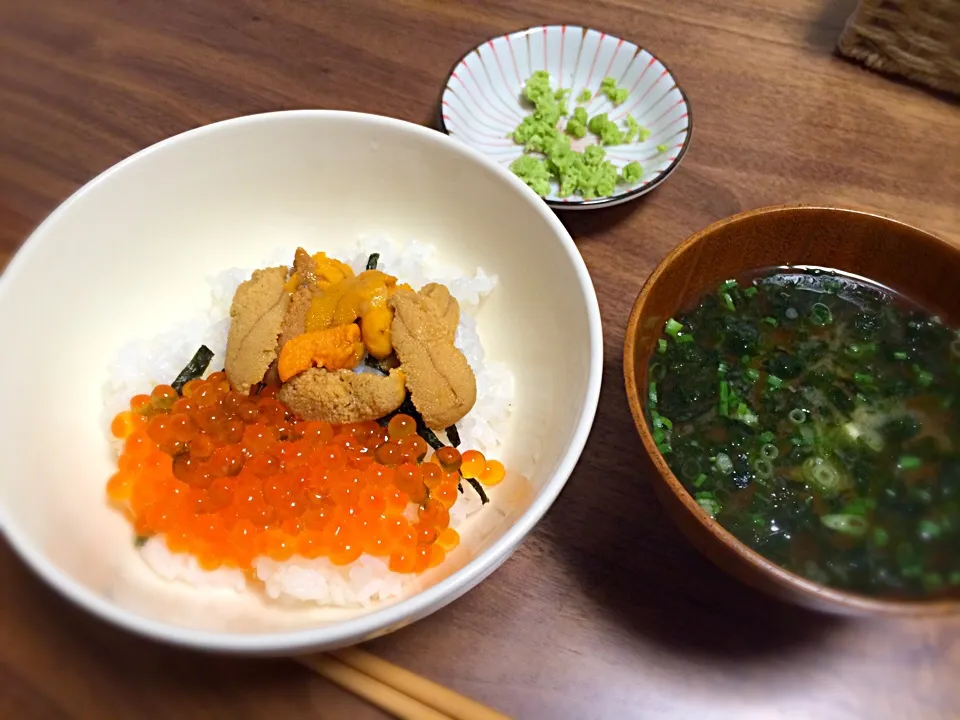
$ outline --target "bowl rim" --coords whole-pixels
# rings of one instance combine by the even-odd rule
[[[582,211],[610,207],[634,200],[650,192],[664,182],[678,167],[689,149],[694,130],[694,116],[689,98],[680,84],[674,71],[665,63],[661,57],[645,46],[635,43],[639,51],[645,51],[660,63],[669,74],[682,98],[686,107],[688,126],[684,143],[672,162],[652,181],[631,190],[613,195],[598,198],[566,201],[549,199],[538,195],[539,199],[555,210]],[[596,27],[577,23],[555,23],[529,26],[491,36],[470,48],[459,56],[446,73],[436,104],[436,126],[445,134],[457,140],[456,134],[450,133],[443,118],[443,97],[448,87],[454,71],[469,55],[485,45],[500,39],[555,28],[579,27],[585,33],[591,30],[598,32],[603,36],[626,40],[620,34],[607,32]],[[467,143],[458,139],[457,142]]]
[[[241,634],[191,629],[156,620],[114,604],[61,570],[19,529],[7,508],[0,504],[0,529],[15,552],[45,583],[94,616],[139,635],[170,644],[200,650],[251,655],[282,655],[347,645],[398,629],[442,608],[476,586],[506,560],[554,502],[578,462],[594,422],[600,394],[603,365],[603,343],[601,317],[595,289],[585,263],[568,231],[537,195],[518,178],[480,152],[433,129],[399,119],[359,112],[321,109],[300,109],[242,115],[197,127],[161,140],[123,159],[94,177],[64,200],[26,239],[0,276],[0,299],[9,283],[45,239],[45,232],[87,194],[125,167],[176,144],[238,126],[264,124],[281,127],[284,122],[307,119],[323,122],[334,120],[364,123],[418,136],[429,142],[440,143],[461,156],[466,163],[478,164],[491,171],[527,201],[551,229],[577,276],[589,327],[589,369],[583,407],[575,425],[571,442],[531,505],[494,543],[446,578],[411,596],[353,618],[320,626],[272,632]]]
[[[719,542],[758,572],[802,594],[812,601],[826,601],[846,610],[875,615],[922,617],[944,616],[960,612],[960,600],[911,600],[881,599],[836,589],[812,581],[788,570],[768,559],[739,540],[706,513],[673,473],[657,448],[644,412],[645,405],[634,366],[639,325],[647,298],[666,268],[692,250],[705,237],[728,225],[738,224],[756,217],[787,213],[814,211],[836,214],[868,216],[922,235],[929,241],[942,244],[952,252],[960,254],[960,249],[938,236],[879,212],[849,206],[797,203],[762,207],[743,211],[714,222],[689,236],[662,259],[641,288],[630,314],[627,326],[623,357],[623,367],[627,397],[634,423],[646,451],[654,463],[659,479],[682,503],[685,509],[712,537],[713,541]]]

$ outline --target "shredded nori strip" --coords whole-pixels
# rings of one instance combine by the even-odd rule
[[[191,380],[202,377],[209,365],[214,355],[214,353],[206,345],[201,345],[192,358],[171,384],[178,394],[182,394],[182,389],[185,384]]]
[[[403,403],[393,412],[379,419],[378,423],[382,426],[387,426],[391,418],[398,414],[406,414],[414,418],[417,428],[417,433],[422,438],[436,451],[446,446],[431,429],[427,427],[422,416],[413,404],[410,394],[408,392]],[[483,504],[487,504],[489,499],[479,482],[473,478],[465,479],[473,487],[480,497]],[[459,435],[454,424],[445,431],[455,447],[460,443]],[[464,492],[462,482],[457,485],[460,493]]]
[[[461,443],[461,441],[456,425],[452,425],[445,429],[446,434],[451,446],[457,449]]]
[[[403,402],[394,412],[385,416],[378,421],[381,426],[386,426],[389,422],[391,418],[398,414],[406,414],[412,417],[415,421],[418,435],[423,439],[435,450],[442,448],[444,444],[431,429],[427,427],[422,416],[413,404],[410,394],[408,392]]]
[[[473,487],[480,497],[482,504],[486,504],[490,501],[484,490],[477,479],[473,478],[465,478],[469,484]]]
[[[380,255],[379,253],[374,253],[370,255],[366,265],[366,270],[373,270],[377,269],[377,267]]]
[[[149,536],[137,535],[134,540],[135,547],[140,548],[144,546],[149,539]]]

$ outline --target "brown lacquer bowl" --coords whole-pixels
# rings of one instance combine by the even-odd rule
[[[718,222],[694,234],[667,256],[649,277],[635,303],[626,332],[624,370],[628,398],[634,421],[644,446],[654,490],[667,511],[691,542],[719,567],[749,585],[792,603],[835,613],[928,616],[960,612],[960,601],[877,599],[832,589],[787,571],[744,545],[704,512],[671,471],[655,444],[645,413],[648,362],[666,321],[685,305],[726,280],[753,270],[791,264],[820,266],[856,274],[895,289],[954,322],[960,315],[960,250],[937,237],[897,221],[863,211],[827,207],[785,206],[748,211]]]

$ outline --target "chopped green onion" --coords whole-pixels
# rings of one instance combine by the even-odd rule
[[[788,414],[788,418],[790,422],[796,425],[799,425],[805,422],[807,415],[803,409],[799,408],[793,408]]]
[[[778,326],[778,321],[773,317],[767,316],[762,319],[762,321],[774,327]]]
[[[903,470],[916,469],[922,465],[922,461],[919,457],[911,455],[901,455],[898,460],[898,467]]]
[[[889,541],[889,534],[882,528],[878,527],[874,529],[873,536],[873,542],[878,547],[885,547]]]
[[[694,338],[693,338],[692,334],[685,334],[676,336],[676,342],[679,344],[684,344],[693,342]]]
[[[731,458],[726,453],[718,453],[714,461],[717,468],[722,474],[727,475],[732,474],[734,467]]]
[[[683,329],[683,325],[671,317],[667,322],[665,326],[665,332],[674,337]]]
[[[651,412],[651,417],[653,424],[655,428],[659,428],[663,427],[663,423],[661,417],[656,411]]]
[[[752,286],[743,290],[742,293],[745,297],[750,298],[754,297],[758,293],[758,289]]]
[[[759,378],[759,372],[752,368],[748,368],[744,374],[747,379],[751,382],[756,382]]]
[[[666,353],[667,349],[667,342],[663,339],[658,339],[658,347],[657,352],[661,354]]]
[[[918,535],[924,540],[929,540],[937,538],[942,534],[942,529],[940,525],[928,519],[921,519],[918,525]]]
[[[727,416],[729,412],[729,385],[727,381],[721,380],[719,387],[719,411],[721,416]]]
[[[649,386],[649,401],[652,406],[656,406],[657,402],[657,387],[655,381],[650,381]]]
[[[779,454],[779,449],[772,443],[765,443],[760,450],[762,457],[770,461],[771,461],[777,458]]]
[[[782,379],[774,375],[768,375],[766,379],[767,384],[770,388],[775,389],[779,389],[783,383]]]
[[[775,436],[773,432],[769,431],[764,431],[759,437],[760,441],[764,443],[771,443],[775,440]]]
[[[728,365],[722,361],[718,363],[718,368],[717,372],[719,377],[723,377],[726,373],[728,369]]]
[[[860,385],[872,385],[874,381],[873,377],[870,375],[865,373],[855,372],[853,378],[856,383]]]
[[[708,513],[713,518],[719,514],[721,508],[720,504],[712,492],[702,491],[695,494],[695,499],[704,511]]]
[[[917,375],[917,381],[921,386],[926,387],[932,384],[933,380],[933,375],[928,371],[922,369],[914,363],[913,368]]]
[[[903,361],[908,359],[908,354],[902,351],[898,351],[893,353],[894,359]]]
[[[666,441],[666,433],[657,425],[652,432],[652,436],[655,442],[658,446]]]
[[[701,472],[693,481],[694,486],[698,488],[704,484],[707,479],[707,475]]]
[[[821,516],[821,523],[830,529],[848,535],[855,537],[859,537],[864,535],[868,529],[869,523],[864,517],[859,515],[839,514],[830,514]]]
[[[667,443],[662,443],[657,445],[659,452],[664,455],[671,453],[671,448]]]
[[[701,470],[701,464],[698,459],[691,458],[684,461],[680,468],[680,475],[685,478],[689,479],[694,478],[700,474]]]
[[[736,309],[730,294],[726,292],[720,294],[723,301],[725,306],[731,311],[735,311]]]
[[[759,458],[754,461],[753,466],[756,473],[759,477],[766,479],[773,477],[773,466],[770,460],[763,458]]]
[[[659,416],[661,422],[664,427],[668,429],[673,429],[673,423],[667,418],[663,416]]]
[[[827,305],[818,302],[813,305],[811,309],[811,320],[817,325],[823,326],[832,323],[833,319],[832,313],[830,309]]]
[[[726,292],[733,289],[737,287],[738,283],[735,279],[729,279],[720,284],[717,292]]]

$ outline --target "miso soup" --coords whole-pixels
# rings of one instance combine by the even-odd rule
[[[957,330],[910,300],[864,280],[827,270],[791,267],[726,281],[667,323],[650,364],[647,411],[657,445],[672,470],[704,510],[744,543],[788,570],[830,587],[882,597],[937,598],[960,595],[960,337]]]

